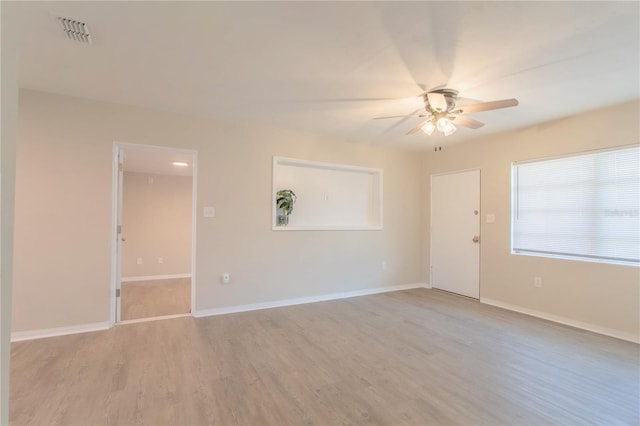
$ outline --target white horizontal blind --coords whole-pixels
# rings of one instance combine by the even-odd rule
[[[554,159],[512,165],[512,249],[515,253],[565,256],[619,263],[640,264],[640,148],[636,147],[604,151]]]

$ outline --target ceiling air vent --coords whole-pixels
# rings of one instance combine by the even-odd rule
[[[58,20],[64,32],[69,39],[84,43],[92,44],[93,41],[88,28],[87,24],[85,23],[70,19],[61,17],[58,17]]]

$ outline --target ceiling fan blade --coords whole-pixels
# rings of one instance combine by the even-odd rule
[[[402,100],[405,99],[413,99],[410,97],[405,97],[403,98],[336,98],[314,99],[308,99],[296,100],[293,102],[304,103],[323,103],[346,102],[357,102],[380,101]]]
[[[384,119],[401,118],[410,117],[416,114],[410,114],[408,115],[402,115],[390,116],[376,117],[372,118],[375,120]]]
[[[447,102],[445,96],[441,93],[428,92],[427,96],[429,103],[433,109],[437,110],[446,111],[448,107]]]
[[[417,109],[411,113],[400,120],[399,120],[392,125],[383,132],[383,134],[386,134],[391,132],[402,125],[408,120],[417,115],[419,117],[423,117],[426,115],[422,114],[418,114],[418,112],[422,110],[421,109]]]
[[[408,114],[402,115],[390,116],[376,117],[372,119],[376,120],[380,119],[401,118],[408,118],[413,116],[424,117],[427,115],[423,114],[417,114],[423,109],[421,108],[420,108]]]
[[[461,104],[459,107],[460,108],[465,105],[477,104],[478,103],[483,103],[483,101],[477,99],[464,97],[459,96],[457,97],[456,98],[456,105]]]
[[[462,106],[458,108],[455,112],[460,114],[471,113],[490,110],[512,107],[517,106],[519,103],[517,99],[507,99],[503,100],[473,104]]]
[[[463,116],[454,116],[453,119],[454,124],[458,124],[472,129],[476,129],[480,128],[484,126],[484,123],[481,122],[472,118]]]
[[[422,122],[417,126],[407,132],[406,135],[410,135],[415,133],[422,129],[422,127],[430,120],[425,120]]]

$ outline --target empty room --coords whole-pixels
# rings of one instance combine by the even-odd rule
[[[639,425],[640,421],[640,2],[496,2],[357,2],[1,1],[1,162],[0,425]]]

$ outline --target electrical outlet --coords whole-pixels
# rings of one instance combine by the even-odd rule
[[[534,287],[539,288],[543,287],[542,286],[542,278],[540,277],[534,277]]]
[[[387,262],[385,261],[384,260],[381,264],[382,271],[383,270],[387,270],[388,266]]]
[[[159,264],[163,264],[163,257],[158,257],[157,261]]]
[[[142,258],[140,257],[139,256],[136,260],[136,263],[139,265],[141,265],[143,262]]]
[[[230,283],[230,274],[228,273],[223,273],[221,277],[221,280],[223,284],[227,284]]]

